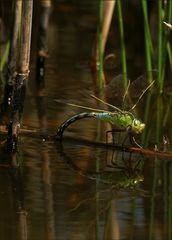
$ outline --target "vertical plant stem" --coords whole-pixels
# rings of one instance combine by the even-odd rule
[[[23,0],[22,15],[22,19],[21,36],[21,40],[20,44],[19,55],[18,68],[17,68],[19,73],[27,73],[28,75],[29,68],[30,54],[31,36],[32,18],[33,0]]]
[[[126,89],[128,84],[127,77],[127,68],[126,53],[125,46],[124,35],[123,20],[122,11],[122,7],[121,0],[118,0],[117,3],[118,15],[119,25],[120,35],[121,47],[121,51],[122,65],[122,69],[124,81],[125,90]]]
[[[17,49],[18,41],[18,36],[20,25],[21,17],[22,1],[15,1],[14,12],[14,17],[12,27],[12,31],[11,38],[9,46],[8,66],[8,69],[6,77],[6,81],[4,91],[3,103],[1,105],[1,118],[3,118],[4,113],[8,111],[10,106],[12,102],[14,82],[15,77],[16,73],[16,65],[17,55],[18,47]]]
[[[168,54],[170,65],[171,67],[171,55],[170,40],[170,36],[169,31],[167,31],[164,27],[162,30],[162,61],[161,74],[160,89],[160,93],[161,91],[162,93],[164,80],[165,78],[166,62],[167,58],[167,54]],[[170,23],[172,20],[172,1],[169,1],[165,3],[164,12],[164,18],[166,22]]]
[[[99,18],[99,22],[95,44],[93,48],[92,56],[93,62],[93,69],[97,71],[98,71],[98,74],[97,85],[100,89],[102,84],[102,86],[103,86],[105,79],[104,80],[103,67],[103,58],[106,44],[110,27],[111,22],[115,5],[116,1],[117,0],[109,1],[99,0],[99,14],[98,12]]]
[[[5,65],[7,61],[9,50],[10,46],[10,42],[8,41],[6,44],[4,51],[1,56],[0,63],[0,72],[2,72]]]
[[[149,24],[148,17],[148,12],[147,1],[143,0],[141,1],[143,14],[144,26],[145,45],[146,63],[146,67],[148,79],[150,83],[153,81],[152,67],[153,63],[153,48],[152,41],[151,37]],[[149,93],[147,97],[144,114],[144,123],[147,125],[149,117],[150,108],[151,100],[151,93]],[[148,145],[148,140],[149,134],[148,127],[146,132],[145,130],[142,136],[142,145],[143,143],[145,147],[146,146]]]
[[[170,69],[172,69],[172,51],[171,46],[169,40],[167,43],[167,51],[170,65]]]
[[[8,63],[8,74],[7,83],[11,84],[11,81],[13,81],[12,77],[14,74],[16,70],[17,51],[19,49],[17,48],[18,42],[18,38],[20,26],[21,18],[22,5],[22,1],[15,1],[15,11],[13,24],[12,29],[11,41],[9,54]],[[13,82],[12,83],[13,85]]]
[[[158,67],[158,81],[160,93],[162,90],[163,85],[162,72],[162,40],[163,42],[162,37],[162,20],[163,22],[162,15],[162,1],[157,1],[158,7],[158,65],[157,63]]]
[[[151,102],[151,93],[148,93],[148,95],[146,101],[144,115],[144,123],[147,125],[149,117]],[[148,138],[146,138],[146,134],[148,137],[148,128],[143,132],[142,137],[142,144],[146,147],[148,144]]]
[[[170,67],[172,70],[172,52],[170,43],[169,34],[168,32],[167,50],[168,56],[169,57]],[[168,18],[167,20],[170,24],[172,21],[172,1],[169,1],[168,10]]]
[[[102,27],[102,50],[104,54],[105,47],[107,40],[109,32],[111,22],[113,14],[116,1],[117,0],[112,0],[114,1],[102,1],[103,3],[103,14],[102,18],[103,16]],[[102,10],[100,8],[100,15],[102,14]]]
[[[14,95],[12,110],[11,119],[9,126],[8,132],[7,143],[10,150],[15,151],[17,147],[18,133],[20,126],[20,121],[23,113],[24,101],[25,99],[26,83],[28,79],[29,71],[30,50],[31,38],[32,17],[33,1],[34,0],[23,0],[22,3],[22,19],[21,34],[21,38],[19,50],[19,55],[17,69],[17,75],[15,80]]]
[[[97,85],[100,90],[103,86],[103,52],[102,31],[103,27],[102,29],[103,23],[103,9],[104,3],[103,5],[103,0],[99,0],[99,19],[98,36],[98,61],[99,65],[98,74],[98,78]]]
[[[153,49],[151,37],[149,25],[148,16],[147,1],[143,0],[141,1],[142,5],[143,14],[144,24],[144,28],[145,44],[146,60],[147,75],[148,75],[149,82],[151,82],[153,81],[152,68]]]
[[[163,112],[162,99],[160,95],[157,100],[157,109],[156,114],[157,112],[156,123],[156,142],[159,144],[161,142],[162,134],[162,124],[163,114],[162,110]]]

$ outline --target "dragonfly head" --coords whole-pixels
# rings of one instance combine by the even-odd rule
[[[145,124],[141,122],[141,121],[137,119],[133,119],[131,127],[132,131],[137,134],[142,133],[145,127]]]

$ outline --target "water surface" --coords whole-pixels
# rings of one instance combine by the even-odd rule
[[[72,125],[65,131],[64,135],[69,137],[62,144],[46,137],[54,135],[59,125],[68,118],[81,112],[81,109],[55,102],[54,99],[95,107],[100,107],[99,103],[89,96],[96,93],[94,77],[89,66],[90,55],[95,33],[95,29],[89,25],[79,24],[80,14],[71,11],[72,21],[63,9],[59,18],[52,18],[49,28],[49,49],[51,57],[46,60],[45,90],[42,96],[36,97],[35,80],[36,82],[34,48],[31,65],[31,77],[29,82],[22,127],[36,131],[42,134],[20,134],[18,153],[10,155],[1,150],[0,159],[1,165],[0,172],[0,209],[1,213],[0,222],[0,239],[14,239],[42,240],[47,239],[68,240],[86,240],[97,239],[101,240],[156,239],[171,239],[172,235],[171,225],[172,217],[172,194],[171,190],[172,182],[172,173],[171,159],[144,156],[140,154],[130,154],[114,149],[110,149],[105,146],[93,145],[97,141],[105,142],[106,132],[111,127],[94,120],[81,120]],[[158,140],[163,136],[171,140],[170,115],[170,95],[164,97],[156,98],[155,94],[151,98],[148,93],[139,104],[136,113],[139,118],[147,123],[146,134],[139,137],[139,141],[149,148],[159,148],[170,151],[169,145],[159,144]],[[145,106],[151,106],[149,114],[150,118],[146,119]],[[114,78],[114,71],[108,71],[107,75],[110,79]],[[9,168],[7,164],[12,162],[14,168]],[[90,144],[86,144],[82,139],[88,139]],[[150,113],[154,111],[156,113],[155,117]]]

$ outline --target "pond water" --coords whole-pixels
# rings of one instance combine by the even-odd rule
[[[144,155],[139,153],[132,153],[122,152],[121,149],[106,147],[106,132],[111,127],[96,120],[84,119],[72,124],[64,133],[64,141],[60,143],[52,138],[60,124],[72,116],[81,112],[81,109],[54,101],[55,99],[59,100],[97,108],[101,104],[89,96],[96,93],[93,75],[89,67],[89,61],[95,33],[93,26],[94,20],[89,16],[84,17],[90,20],[90,25],[85,24],[84,18],[77,14],[72,7],[70,12],[63,7],[58,17],[51,19],[49,27],[49,44],[50,58],[46,59],[45,88],[40,97],[36,96],[35,52],[33,49],[31,65],[31,74],[25,106],[22,127],[30,132],[21,132],[19,142],[18,152],[10,155],[1,150],[0,159],[0,239],[43,240],[89,240],[96,239],[103,240],[172,239],[172,163],[170,155],[165,155],[166,150],[170,152],[170,146],[167,141],[171,139],[172,134],[170,122],[171,99],[170,95],[157,97],[149,93],[141,100],[136,109],[136,113],[141,120],[146,122],[147,126],[143,135],[139,136],[138,141],[146,147],[164,151],[161,157]],[[106,71],[109,80],[113,78],[115,69]],[[1,140],[5,138],[5,134],[1,134]],[[13,167],[9,167],[8,163],[12,163]],[[123,142],[117,142],[120,147]]]

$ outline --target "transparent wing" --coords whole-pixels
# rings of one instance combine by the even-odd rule
[[[146,74],[140,76],[132,82],[130,86],[129,92],[130,98],[131,96],[133,100],[135,100],[139,99],[143,92],[147,89],[147,93],[149,92],[149,88],[150,82],[149,76]],[[155,89],[156,85],[156,81],[155,81],[157,78],[157,72],[155,69],[154,71],[150,71],[152,72],[150,73],[152,77],[152,79],[151,80],[155,82],[153,84],[152,87],[154,86]]]
[[[150,84],[150,81],[147,75],[148,74],[145,74],[140,76],[129,84],[126,91],[124,84],[123,77],[121,74],[111,80],[109,84],[105,87],[104,92],[105,97],[107,100],[107,102],[123,110],[128,110],[132,109],[135,105],[137,106],[141,101],[143,97],[144,96],[149,92],[152,87],[152,85],[155,86],[155,82],[152,84]],[[152,76],[152,81],[154,81],[157,77],[157,71],[153,71],[151,72]]]

